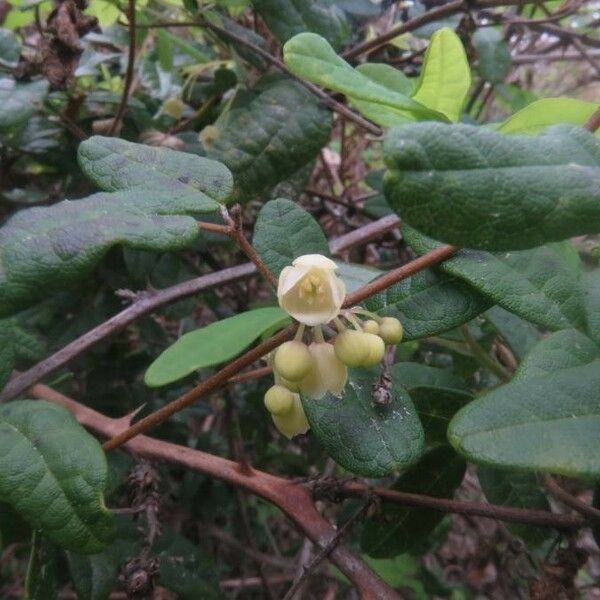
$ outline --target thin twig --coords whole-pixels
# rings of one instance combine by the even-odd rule
[[[580,500],[563,489],[550,475],[546,475],[543,480],[545,486],[552,495],[566,505],[583,515],[596,521],[600,521],[600,510]]]
[[[600,106],[591,117],[587,121],[584,126],[588,131],[594,132],[600,129]]]
[[[108,136],[112,136],[118,132],[120,125],[125,113],[129,100],[134,74],[136,51],[136,15],[135,0],[128,0],[128,34],[129,38],[128,57],[123,91],[120,103],[114,118],[108,131]]]

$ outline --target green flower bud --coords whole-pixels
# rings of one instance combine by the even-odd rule
[[[273,423],[283,435],[290,439],[295,436],[300,434],[304,434],[309,430],[310,426],[306,418],[299,395],[293,393],[293,403],[290,411],[282,415],[272,415]]]
[[[310,352],[307,346],[299,341],[288,341],[281,345],[276,351],[274,361],[274,368],[283,378],[292,382],[296,382],[302,379],[309,373],[313,366],[313,360]]]
[[[403,329],[402,325],[398,319],[391,317],[383,317],[379,325],[379,335],[387,345],[396,345],[401,342],[403,335]]]
[[[286,415],[292,410],[294,403],[294,394],[286,388],[280,385],[273,385],[266,393],[264,397],[264,404],[268,411],[273,415]]]
[[[385,351],[385,344],[381,337],[370,333],[364,333],[364,342],[368,350],[367,354],[360,366],[371,367],[380,363],[384,357]]]
[[[373,334],[377,335],[379,332],[379,325],[376,321],[371,319],[364,322],[362,326],[364,332]]]
[[[362,332],[347,329],[338,335],[335,341],[334,348],[335,354],[339,360],[347,366],[352,367],[361,366],[368,355],[369,351],[369,347],[364,338],[365,334]]]

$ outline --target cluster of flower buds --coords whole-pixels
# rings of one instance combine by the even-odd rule
[[[300,323],[295,339],[281,345],[270,358],[276,383],[267,392],[264,399],[265,405],[279,431],[289,438],[307,432],[309,427],[300,399],[300,392],[317,400],[329,392],[339,396],[345,387],[348,375],[346,367],[373,367],[383,360],[386,346],[400,343],[403,332],[400,322],[392,317],[380,317],[358,307],[342,311],[345,294],[345,285],[336,273],[337,264],[322,255],[306,255],[298,258],[281,272],[278,285],[278,298],[280,306]],[[326,341],[323,326],[332,321],[337,331],[333,344]],[[308,346],[303,340],[305,336],[312,337]],[[369,317],[364,321],[358,317]],[[307,327],[312,328],[311,332],[306,331]]]

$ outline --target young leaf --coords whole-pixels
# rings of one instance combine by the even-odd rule
[[[170,197],[163,192],[139,191],[108,193],[99,193],[82,200],[61,202],[48,207],[37,207],[20,211],[10,218],[0,229],[0,316],[5,316],[18,311],[53,292],[71,285],[90,272],[112,246],[120,244],[133,248],[161,251],[182,249],[198,238],[198,229],[195,219],[184,215],[195,213],[205,203],[201,196]]]
[[[510,70],[512,60],[510,51],[501,30],[489,27],[483,27],[477,29],[473,35],[472,40],[477,52],[479,60],[478,70],[481,78],[493,84],[500,84],[504,79]]]
[[[350,37],[350,26],[344,13],[336,4],[326,0],[252,0],[252,4],[270,29],[281,42],[285,42],[295,35],[304,32],[312,32],[322,35],[337,49],[341,48]]]
[[[583,126],[595,111],[599,108],[597,104],[571,98],[546,98],[533,102],[510,117],[501,124],[498,130],[505,133],[539,134],[549,126],[562,123]]]
[[[233,185],[232,175],[225,165],[193,154],[139,144],[112,137],[93,136],[79,145],[78,158],[82,169],[90,179],[104,191],[132,191],[146,190],[165,194],[165,201],[180,200],[195,206],[195,212],[209,212],[218,211],[220,204],[230,201]]]
[[[68,411],[59,406],[42,401],[23,400],[9,403],[0,407],[0,496],[36,529],[40,530],[52,541],[63,548],[85,553],[99,552],[114,538],[114,519],[104,505],[103,496],[107,480],[107,468],[105,456],[97,440],[85,431]]]
[[[27,83],[18,83],[12,78],[5,77],[0,79],[0,105],[2,109],[0,112],[0,134],[7,131],[26,122],[36,111],[38,107],[43,101],[48,91],[48,82],[44,80],[40,80]]]
[[[464,48],[460,39],[452,29],[444,27],[433,34],[426,52],[419,80],[415,91],[413,95],[413,99],[433,110],[444,115],[452,122],[459,122],[465,100],[471,84],[471,75],[469,65]]]
[[[573,476],[598,478],[600,474],[600,458],[597,451],[598,435],[600,428],[600,349],[588,341],[584,350],[576,344],[564,345],[568,338],[577,339],[583,336],[574,332],[558,332],[538,344],[521,365],[514,380],[482,396],[459,411],[450,423],[448,437],[453,446],[471,461],[490,466],[548,472]]]
[[[364,307],[383,316],[394,316],[403,323],[405,341],[436,335],[470,321],[490,307],[491,302],[473,288],[454,276],[427,269],[399,282],[366,300]]]
[[[233,358],[244,350],[264,333],[283,327],[289,323],[289,316],[279,307],[267,307],[249,311],[218,321],[207,326],[184,335],[162,353],[150,366],[146,372],[144,380],[149,387],[160,387],[177,381],[200,369],[220,364]]]
[[[429,536],[444,517],[443,513],[429,509],[405,507],[384,501],[382,505],[382,514],[371,518],[365,522],[361,539],[361,548],[370,556],[378,558],[392,557],[410,551],[423,544],[424,540]],[[401,475],[390,489],[444,498],[450,497],[463,479],[466,467],[465,461],[446,444],[430,450],[418,463]]]
[[[351,472],[368,477],[382,477],[416,462],[423,451],[424,437],[423,430],[407,392],[401,388],[391,388],[390,393],[390,403],[377,406],[373,400],[373,385],[379,381],[380,373],[378,369],[351,369],[349,380],[340,398],[331,394],[318,400],[302,396],[302,403],[313,433],[331,457],[343,467]]]
[[[492,250],[515,250],[533,247],[578,235],[600,232],[600,140],[585,130],[563,125],[551,127],[538,136],[509,136],[480,127],[425,123],[394,128],[385,139],[384,154],[388,169],[385,179],[386,198],[408,224],[442,241],[468,247]]]
[[[327,41],[318,35],[309,33],[301,33],[287,42],[284,47],[284,60],[289,69],[297,76],[337,92],[343,93],[366,117],[385,127],[400,123],[422,119],[434,119],[445,120],[444,116],[425,107],[400,91],[396,91],[381,83],[379,77],[373,79],[373,72],[367,71],[368,75],[352,67],[334,51]]]
[[[236,199],[245,200],[263,193],[294,174],[302,167],[311,162],[328,140],[331,127],[331,114],[306,90],[297,83],[287,80],[283,80],[267,87],[246,107],[232,110],[209,152],[209,156],[226,164],[234,174]]]
[[[253,242],[253,246],[265,264],[277,278],[283,268],[290,265],[296,257],[306,254],[321,254],[325,256],[329,256],[329,247],[325,236],[321,228],[312,216],[299,205],[287,199],[279,198],[263,204],[256,221]]]
[[[518,315],[522,318],[552,330],[567,328],[577,328],[585,330],[586,320],[579,259],[568,241],[524,251],[494,253],[476,250],[461,250],[453,257],[442,264],[441,269],[447,273],[462,279],[482,294],[505,309]],[[420,255],[436,247],[439,243],[405,226],[402,231],[408,242]]]

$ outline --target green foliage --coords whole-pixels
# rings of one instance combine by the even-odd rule
[[[21,48],[20,42],[14,32],[0,27],[0,67],[11,68],[15,68],[18,64]]]
[[[0,112],[0,134],[8,132],[10,130],[23,124],[35,113],[38,107],[43,101],[48,91],[48,83],[43,80],[34,81],[29,83],[18,83],[14,79],[6,77],[0,77],[0,105],[2,109]]]
[[[283,80],[267,86],[244,108],[233,109],[217,124],[219,131],[216,139],[209,149],[208,155],[228,166],[234,175],[236,200],[245,200],[268,191],[278,183],[288,178],[313,160],[328,138],[331,126],[331,116],[310,93],[293,81]]]
[[[478,55],[479,61],[478,70],[481,77],[492,84],[499,84],[504,80],[510,70],[512,61],[510,51],[501,30],[489,27],[485,27],[477,30],[473,35],[472,40]]]
[[[268,307],[253,310],[230,317],[184,335],[162,353],[150,366],[146,372],[145,383],[151,387],[159,387],[175,382],[200,369],[220,364],[233,358],[244,350],[254,341],[266,332],[270,333],[288,324],[290,320],[288,315],[278,307]]]
[[[334,460],[348,471],[370,477],[381,477],[412,464],[418,460],[423,451],[424,433],[409,396],[403,389],[391,388],[389,403],[378,405],[373,400],[373,385],[378,383],[381,374],[378,369],[350,369],[348,382],[340,397],[330,394],[319,400],[302,397],[303,406],[312,432]]]
[[[385,189],[387,199],[410,225],[442,241],[468,247],[492,250],[517,250],[600,230],[600,213],[598,195],[600,176],[600,141],[587,131],[573,127],[557,126],[548,129],[538,136],[509,136],[475,126],[428,123],[417,125],[407,125],[393,129],[386,138],[384,153],[387,166]]]
[[[98,442],[79,425],[69,412],[58,406],[46,402],[25,400],[13,402],[0,407],[0,492],[3,500],[7,502],[34,527],[40,529],[49,540],[62,547],[84,553],[98,552],[111,542],[115,533],[113,518],[104,505],[102,496],[106,486],[107,476],[106,460]]]
[[[375,558],[393,557],[406,552],[417,551],[424,541],[434,530],[444,517],[443,513],[429,509],[404,507],[397,504],[383,501],[381,514],[367,520],[364,526],[361,539],[361,546],[364,552]],[[463,459],[454,453],[448,445],[442,445],[428,451],[419,462],[401,475],[390,489],[395,490],[444,498],[451,496],[463,479],[466,465]]]
[[[25,583],[25,600],[56,600],[58,596],[58,552],[57,547],[52,544],[43,536],[41,532],[37,531],[33,533],[31,552]]]

